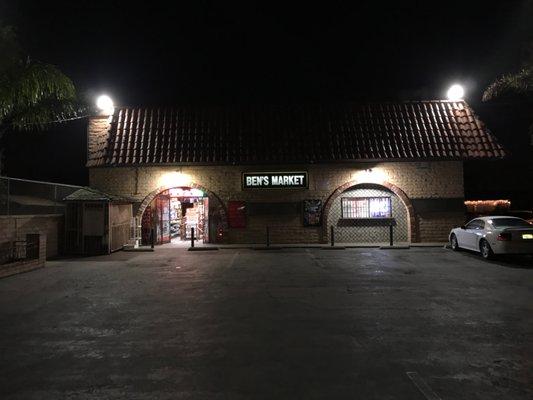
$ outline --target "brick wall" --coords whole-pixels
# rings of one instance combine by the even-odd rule
[[[336,243],[388,243],[390,234],[389,227],[387,224],[376,224],[375,221],[353,221],[341,219],[342,215],[341,207],[342,197],[391,197],[392,218],[397,222],[393,229],[393,236],[394,242],[402,242],[404,243],[408,241],[408,220],[407,209],[402,203],[399,197],[390,191],[371,187],[365,187],[363,186],[353,190],[348,190],[334,200],[327,219],[327,227],[334,226],[335,231],[334,234]]]
[[[0,265],[0,279],[5,277],[41,268],[45,266],[46,259],[46,255],[47,239],[45,234],[40,234],[39,239],[39,257],[36,259],[25,260],[17,261],[7,264]]]
[[[46,245],[46,254],[48,258],[53,257],[58,255],[60,246],[59,239],[62,235],[63,231],[63,215],[21,215],[19,216],[0,216],[0,243],[4,243],[19,240],[26,240],[26,234],[38,233],[46,237],[45,243]]]
[[[140,203],[151,193],[165,187],[186,186],[193,183],[207,189],[217,195],[225,205],[229,200],[239,200],[249,202],[300,202],[305,199],[321,199],[324,205],[337,188],[349,182],[354,184],[389,182],[403,191],[409,199],[464,198],[462,162],[440,161],[438,162],[398,162],[262,166],[191,166],[177,167],[173,166],[133,167],[97,167],[89,169],[90,185],[105,192],[134,198]],[[266,225],[273,226],[273,242],[322,242],[327,240],[322,229],[303,227],[301,215],[281,216],[249,216],[246,229],[229,231],[226,236],[230,242],[254,242],[264,234]],[[263,189],[241,190],[241,172],[278,171],[300,171],[305,169],[309,174],[309,189],[267,190]],[[461,212],[435,216],[427,215],[421,220],[420,231],[420,241],[428,241],[445,238],[449,230],[458,220],[463,218]],[[437,227],[432,227],[431,222],[434,218]]]
[[[464,214],[444,212],[437,212],[433,213],[424,213],[418,216],[421,236],[426,242],[444,242],[448,240],[448,235],[452,227],[459,227],[465,223],[465,218]]]

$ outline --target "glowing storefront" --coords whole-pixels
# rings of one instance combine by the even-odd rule
[[[88,133],[88,165],[91,186],[103,192],[134,199],[133,216],[141,228],[139,235],[146,244],[153,229],[156,243],[187,240],[192,227],[200,239],[214,243],[264,243],[268,226],[271,243],[323,243],[329,241],[332,226],[337,243],[387,243],[389,230],[392,224],[395,242],[426,242],[443,241],[452,226],[462,223],[464,218],[463,160],[496,159],[505,157],[504,150],[464,101],[419,101],[403,103],[241,107],[116,108],[112,114],[90,118]]]

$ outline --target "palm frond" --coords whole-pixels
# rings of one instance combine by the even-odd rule
[[[47,101],[72,102],[76,99],[76,93],[74,85],[71,80],[67,77],[53,65],[40,63],[26,63],[22,66],[17,68],[12,68],[0,78],[0,120],[12,113],[17,113],[17,109],[25,109]]]
[[[516,93],[517,94],[531,94],[533,91],[533,67],[527,67],[516,73],[504,75],[488,86],[483,93],[482,101],[487,101],[492,100],[506,94]]]
[[[47,100],[34,105],[30,105],[26,107],[21,107],[11,114],[6,122],[11,128],[18,130],[25,130],[44,129],[48,124],[65,122],[70,120],[79,118],[84,116],[87,111],[85,108],[74,102]]]
[[[1,130],[10,129],[26,129],[41,127],[50,122],[66,120],[80,114],[82,110],[76,102],[76,92],[73,82],[56,67],[50,64],[33,61],[25,54],[18,43],[14,29],[10,26],[0,25],[0,126]]]

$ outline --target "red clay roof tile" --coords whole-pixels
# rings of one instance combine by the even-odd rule
[[[197,163],[202,164],[297,163],[384,160],[503,158],[506,152],[464,101],[418,101],[414,102],[357,105],[349,104],[331,106],[273,106],[230,108],[217,107],[205,108],[182,107],[178,108],[119,108],[115,110],[105,143],[89,154],[88,166]]]

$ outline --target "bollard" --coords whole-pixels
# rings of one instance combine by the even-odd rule
[[[269,247],[270,247],[270,241],[269,228],[267,225],[266,230],[266,246]]]
[[[389,237],[390,245],[392,248],[393,244],[393,224],[391,223],[389,227]]]
[[[191,247],[194,248],[194,243],[195,239],[194,234],[194,227],[191,227]]]
[[[151,248],[154,249],[155,240],[154,229],[152,228],[150,232],[150,238],[151,244]]]
[[[332,225],[330,228],[331,245],[332,248],[334,245],[334,228]]]

